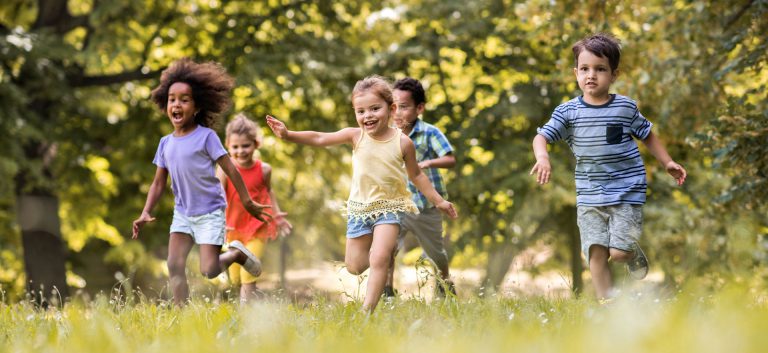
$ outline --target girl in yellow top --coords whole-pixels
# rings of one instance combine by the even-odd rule
[[[353,145],[353,175],[350,195],[347,205],[348,220],[345,262],[347,270],[357,276],[371,267],[363,309],[370,312],[375,309],[383,290],[389,265],[395,249],[400,226],[399,214],[404,212],[419,213],[406,187],[406,175],[417,188],[439,209],[454,220],[458,215],[453,205],[440,196],[418,166],[413,142],[399,130],[391,127],[389,123],[396,108],[389,83],[380,76],[371,76],[357,82],[352,93],[352,102],[359,128],[347,128],[329,133],[310,131],[289,131],[284,123],[267,115],[267,123],[278,138],[293,142],[320,147],[349,143]]]

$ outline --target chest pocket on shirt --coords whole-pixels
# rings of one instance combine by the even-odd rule
[[[623,135],[623,124],[607,124],[606,129],[606,142],[609,144],[617,144],[621,143]]]

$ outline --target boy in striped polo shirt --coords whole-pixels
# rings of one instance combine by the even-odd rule
[[[645,167],[634,138],[641,140],[679,185],[683,184],[687,174],[684,168],[671,158],[661,142],[651,130],[652,125],[639,111],[634,101],[624,96],[609,93],[610,86],[617,79],[620,54],[620,43],[610,35],[597,34],[578,41],[572,48],[575,59],[574,73],[583,95],[558,106],[547,123],[539,129],[532,143],[536,161],[531,173],[536,175],[538,184],[545,184],[550,180],[551,169],[546,144],[562,140],[567,142],[576,158],[575,179],[576,185],[577,219],[581,237],[582,250],[587,258],[596,294],[601,300],[613,297],[613,286],[608,260],[626,263],[630,276],[635,279],[643,279],[648,271],[648,261],[638,244],[642,229],[642,207],[646,199],[646,174]]]
[[[422,85],[418,80],[408,77],[399,80],[394,84],[393,95],[397,110],[394,119],[397,126],[413,141],[416,151],[416,158],[421,169],[428,177],[435,189],[443,198],[447,198],[447,189],[438,168],[452,168],[455,164],[455,158],[453,154],[453,148],[445,136],[438,128],[418,118],[425,110],[426,96]],[[410,181],[407,186],[412,195],[412,199],[419,209],[420,214],[406,214],[401,217],[400,242],[409,231],[415,236],[427,256],[435,266],[441,279],[436,286],[438,296],[445,297],[446,291],[456,295],[454,284],[449,278],[449,258],[443,243],[443,234],[442,215]],[[393,287],[394,257],[393,257],[384,291],[385,296],[391,297],[395,295]]]

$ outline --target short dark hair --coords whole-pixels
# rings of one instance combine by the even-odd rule
[[[151,93],[151,99],[159,108],[165,112],[167,105],[169,88],[175,83],[180,82],[188,84],[192,90],[192,98],[199,111],[195,116],[195,123],[207,127],[215,127],[224,112],[228,110],[231,104],[230,92],[234,87],[234,80],[219,63],[213,62],[197,63],[188,58],[184,58],[174,62],[162,72],[159,85]]]
[[[621,52],[621,46],[619,40],[609,34],[603,33],[597,33],[581,40],[574,44],[573,49],[575,66],[578,67],[578,58],[582,51],[586,50],[599,57],[607,57],[612,71],[617,70],[619,65]]]
[[[415,105],[426,103],[426,98],[424,89],[421,83],[417,80],[410,77],[407,77],[396,81],[394,85],[394,89],[410,92]]]

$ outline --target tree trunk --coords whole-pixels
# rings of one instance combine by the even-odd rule
[[[21,228],[25,268],[27,279],[27,289],[34,302],[46,308],[50,304],[60,304],[70,295],[66,283],[65,258],[60,233],[60,220],[58,214],[59,207],[57,198],[50,196],[28,195],[18,195],[17,200],[17,221]]]
[[[566,221],[561,223],[567,235],[570,258],[570,267],[572,274],[572,290],[575,296],[579,296],[583,291],[584,285],[582,277],[584,267],[581,255],[581,245],[580,236],[576,220],[576,208],[572,206],[568,206],[563,208],[561,216]]]
[[[507,241],[490,251],[488,255],[488,263],[486,267],[486,275],[483,284],[486,291],[493,292],[497,291],[510,267],[514,257],[517,246]]]

